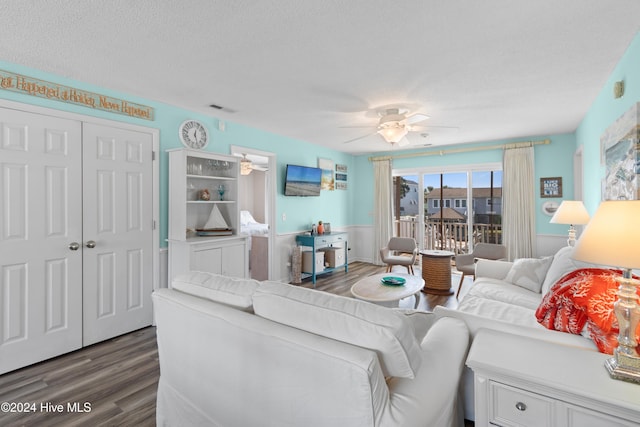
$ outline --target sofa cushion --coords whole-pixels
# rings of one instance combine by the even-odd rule
[[[256,315],[319,335],[373,350],[377,353],[385,376],[408,378],[414,378],[420,366],[421,360],[420,348],[415,338],[411,324],[403,315],[387,308],[363,301],[281,283],[265,281],[261,283],[253,297],[254,309]]]
[[[542,298],[542,294],[533,292],[522,287],[516,286],[508,282],[492,279],[488,279],[483,277],[475,280],[469,291],[462,300],[460,305],[462,305],[468,296],[497,301],[525,308],[534,311],[539,305]]]
[[[482,317],[494,319],[514,325],[525,326],[543,329],[537,322],[535,316],[535,309],[533,309],[497,300],[489,299],[467,294],[461,302],[457,310],[461,312],[467,313]]]
[[[258,281],[250,279],[234,278],[206,272],[190,272],[176,276],[171,283],[171,287],[182,292],[221,303],[248,311],[252,311],[252,297],[259,284]]]
[[[546,275],[553,258],[551,257],[547,257],[543,258],[528,258],[516,259],[505,279],[507,281],[536,293],[540,293]]]

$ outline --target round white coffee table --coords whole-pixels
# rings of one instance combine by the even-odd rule
[[[424,285],[424,280],[418,276],[411,275],[392,272],[373,275],[364,278],[355,283],[351,288],[351,292],[353,296],[359,299],[390,307],[397,307],[399,300],[414,295],[415,297],[415,303],[414,308],[417,308],[419,300],[419,293]],[[385,277],[401,277],[405,279],[406,283],[400,286],[393,286],[385,285],[380,281]]]

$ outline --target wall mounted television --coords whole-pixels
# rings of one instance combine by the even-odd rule
[[[286,170],[284,192],[285,196],[320,196],[322,171],[320,168],[303,166],[288,164]]]

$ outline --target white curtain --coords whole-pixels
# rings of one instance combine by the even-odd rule
[[[509,260],[513,260],[517,258],[528,258],[536,256],[535,209],[535,194],[536,188],[534,180],[534,147],[513,148],[506,147],[503,160],[503,242],[506,246]]]
[[[392,187],[392,169],[390,160],[373,160],[374,178],[374,263],[378,265],[383,265],[379,252],[380,249],[387,245],[388,241],[392,236],[393,224]]]

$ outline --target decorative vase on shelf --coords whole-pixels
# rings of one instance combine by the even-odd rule
[[[209,201],[211,196],[208,189],[205,189],[200,192],[200,199],[204,201]]]
[[[320,234],[324,234],[324,227],[322,221],[319,221],[318,224],[317,229],[317,233]]]
[[[220,201],[223,201],[224,199],[225,189],[224,185],[220,184],[218,187],[218,192],[220,199]]]

